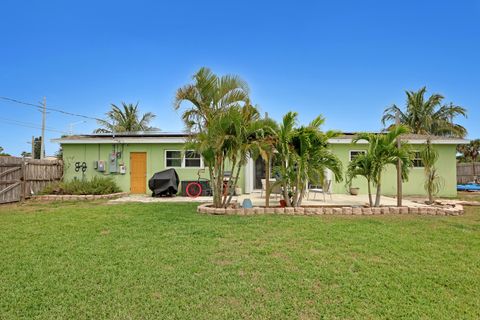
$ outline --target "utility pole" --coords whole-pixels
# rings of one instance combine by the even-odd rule
[[[402,206],[402,163],[400,159],[398,159],[397,162],[397,206],[400,207]],[[397,110],[395,117],[395,122],[397,126],[400,125],[400,116],[398,111]],[[400,149],[401,145],[400,137],[397,137],[397,148]]]
[[[45,148],[45,132],[46,114],[46,97],[44,97],[43,100],[42,107],[43,105],[42,112],[42,123],[41,142],[41,146],[40,159],[42,159],[44,158]]]

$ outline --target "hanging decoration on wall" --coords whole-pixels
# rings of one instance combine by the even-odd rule
[[[87,169],[87,165],[86,162],[76,162],[75,165],[75,172],[79,172],[80,170],[84,173],[85,173]]]

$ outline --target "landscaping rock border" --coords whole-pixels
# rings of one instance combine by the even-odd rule
[[[374,215],[397,214],[405,215],[409,214],[414,215],[441,215],[439,216],[452,215],[456,216],[464,214],[464,210],[462,205],[458,205],[443,207],[434,206],[414,207],[409,207],[405,206],[401,207],[360,207],[356,206],[352,207],[304,207],[296,208],[288,207],[284,208],[278,207],[265,208],[263,207],[256,207],[248,209],[240,208],[213,208],[211,203],[206,203],[198,206],[196,211],[199,213],[219,215],[253,215],[272,214],[295,215]]]
[[[89,200],[110,199],[114,199],[122,197],[129,194],[126,192],[122,192],[118,193],[109,194],[101,195],[36,195],[29,198],[34,201],[82,201]]]

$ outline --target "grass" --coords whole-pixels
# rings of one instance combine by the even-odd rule
[[[341,217],[329,216],[314,217],[298,216],[206,216],[195,213],[195,204],[141,204],[107,205],[100,203],[58,203],[0,207],[0,318],[75,319],[161,319],[265,319],[386,319],[480,319],[480,209],[469,207],[463,217],[412,216]]]
[[[471,201],[476,201],[480,202],[480,192],[458,192],[457,198],[460,200]]]

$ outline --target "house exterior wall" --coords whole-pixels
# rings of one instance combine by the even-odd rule
[[[180,143],[141,143],[117,144],[114,150],[122,152],[122,156],[118,161],[126,165],[126,174],[108,173],[108,163],[109,155],[114,149],[114,144],[70,144],[62,143],[64,162],[65,180],[90,178],[95,175],[112,177],[124,192],[130,192],[130,152],[147,152],[147,158],[147,193],[149,193],[148,180],[154,173],[165,169],[165,150],[184,150],[184,145]],[[439,153],[439,158],[437,164],[438,173],[442,177],[443,183],[439,196],[456,196],[456,145],[445,144],[441,145],[437,144],[433,146]],[[424,184],[424,168],[412,168],[410,171],[409,180],[403,184],[403,194],[408,195],[425,195]],[[368,145],[356,144],[331,144],[330,147],[343,163],[344,177],[349,161],[350,150],[365,150]],[[383,175],[382,184],[382,194],[389,195],[396,195],[396,171],[394,166],[388,166]],[[252,187],[253,169],[247,165],[241,172],[238,185],[244,191],[250,192]],[[198,168],[175,168],[181,181],[186,180],[197,180]],[[352,186],[359,187],[361,195],[367,193],[366,181],[362,176],[353,181]],[[332,188],[333,193],[342,194],[348,193],[344,182],[338,182],[333,181]],[[105,160],[107,164],[106,171],[102,173],[93,168],[94,160]],[[75,171],[75,162],[85,162],[87,166],[85,173]],[[425,146],[421,144],[411,146],[412,150],[420,150]],[[206,169],[201,178],[209,178],[208,169]],[[245,169],[249,180],[245,179]]]
[[[146,187],[147,193],[151,193],[148,187],[148,181],[155,173],[166,169],[165,164],[165,150],[175,150],[184,151],[184,145],[180,143],[156,144],[119,144],[115,145],[111,144],[62,144],[64,163],[64,179],[67,180],[88,178],[89,179],[96,175],[112,177],[123,191],[130,192],[130,152],[146,152],[147,156],[147,168]],[[113,173],[109,173],[109,164],[108,166],[109,155],[114,151],[122,153],[119,163],[124,163],[126,167],[126,174]],[[179,176],[180,181],[187,180],[198,180],[198,168],[175,168]],[[98,172],[94,167],[94,161],[103,159],[107,163],[105,172]],[[85,173],[80,170],[76,173],[75,168],[75,162],[85,162],[87,166]],[[239,178],[238,186],[245,190],[243,168]],[[202,178],[209,179],[208,168],[201,175]]]
[[[456,196],[456,145],[437,144],[432,146],[438,151],[439,157],[436,165],[439,174],[442,178],[444,186],[440,189],[439,196],[450,197]],[[408,181],[403,183],[403,195],[426,195],[424,184],[425,180],[423,167],[411,168]],[[334,153],[339,157],[342,162],[344,171],[344,178],[348,166],[350,154],[350,150],[366,150],[368,145],[362,144],[332,144],[331,147]],[[382,183],[382,194],[387,195],[396,195],[396,169],[394,165],[389,165],[383,174]],[[360,188],[360,194],[367,194],[366,178],[360,177],[353,181],[352,186]],[[333,180],[333,193],[347,193],[347,188],[344,181],[338,183]],[[424,146],[422,143],[417,145],[410,145],[411,150],[416,151],[420,151]]]

